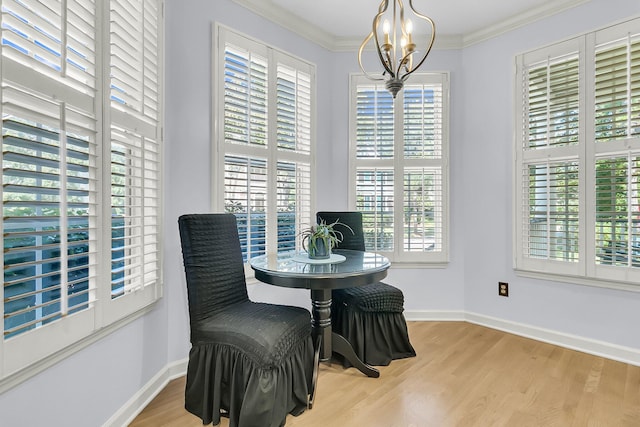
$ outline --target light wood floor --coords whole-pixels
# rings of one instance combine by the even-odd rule
[[[318,389],[314,408],[297,417],[287,416],[286,427],[361,427],[422,427],[477,426],[481,427],[574,426],[640,427],[640,368],[463,322],[409,322],[410,338],[418,354],[415,358],[393,361],[388,367],[380,367],[381,377],[377,379],[368,378],[353,368],[345,370],[338,364],[321,364]],[[184,377],[171,382],[132,423],[131,427],[160,426],[191,427],[202,426],[202,421],[184,410]],[[223,418],[221,426],[228,427],[228,420]]]

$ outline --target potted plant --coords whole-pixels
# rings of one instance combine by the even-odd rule
[[[340,225],[347,228],[353,233],[353,231],[348,225],[341,223],[337,219],[334,223],[327,224],[323,219],[317,224],[309,227],[301,231],[302,239],[302,246],[307,252],[310,259],[330,259],[331,251],[336,245],[342,241],[344,237],[342,232],[334,229],[334,225]]]

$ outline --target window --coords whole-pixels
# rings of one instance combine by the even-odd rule
[[[156,0],[129,1],[111,0],[105,8],[100,1],[76,0],[42,2],[34,0],[2,0],[2,67],[1,72],[3,168],[3,240],[4,246],[3,327],[1,378],[6,380],[53,354],[62,351],[149,305],[160,296],[160,77],[161,3]]]
[[[363,213],[363,224],[367,249],[383,253],[396,263],[444,263],[448,261],[448,148],[449,81],[447,74],[413,74],[395,100],[386,90],[383,82],[376,83],[361,75],[352,76],[351,84],[350,133],[351,149],[350,174],[353,180],[350,202],[355,209]]]
[[[284,251],[300,248],[299,231],[311,221],[311,186],[313,138],[313,104],[315,89],[315,67],[298,59],[235,33],[217,25],[217,45],[216,92],[213,104],[218,106],[217,126],[218,132],[215,137],[214,209],[236,214],[244,260],[269,252]]]
[[[517,59],[517,90],[519,110],[517,122],[516,227],[516,268],[524,272],[553,274],[557,277],[569,277],[585,283],[623,286],[640,282],[640,30],[640,20],[636,19],[521,55]]]

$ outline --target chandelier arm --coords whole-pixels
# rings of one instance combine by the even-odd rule
[[[426,21],[431,25],[432,30],[429,45],[424,54],[420,60],[415,67],[412,67],[412,69],[402,76],[402,81],[406,80],[409,76],[423,64],[430,52],[433,46],[435,39],[436,30],[434,21],[430,18],[416,11],[413,5],[413,0],[409,0],[409,6],[413,12],[417,17]]]
[[[401,32],[403,37],[407,37],[407,34],[405,26],[404,12],[404,8],[403,1],[401,0],[397,0],[397,2],[400,8],[400,22]]]
[[[364,73],[367,78],[371,80],[380,81],[384,80],[384,78],[380,77],[376,77],[368,73],[363,66],[361,57],[365,46],[373,37],[373,33],[370,33],[365,39],[361,45],[358,51],[358,63],[362,72]]]
[[[372,33],[370,34],[374,39],[375,44],[377,53],[382,64],[385,69],[393,78],[397,75],[392,68],[393,64],[392,61],[387,62],[383,56],[378,37],[377,30],[378,25],[381,18],[384,13],[388,7],[388,0],[382,0],[380,5],[378,14],[374,17],[372,25]]]

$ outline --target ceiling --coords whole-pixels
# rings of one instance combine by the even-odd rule
[[[435,21],[437,31],[436,48],[460,48],[486,39],[518,27],[534,20],[540,19],[587,2],[591,0],[414,0],[413,5],[417,11],[430,17]],[[379,0],[232,0],[237,3],[331,50],[351,50],[357,47],[371,30],[372,20],[378,9]],[[408,8],[408,0],[404,0],[405,8]]]

